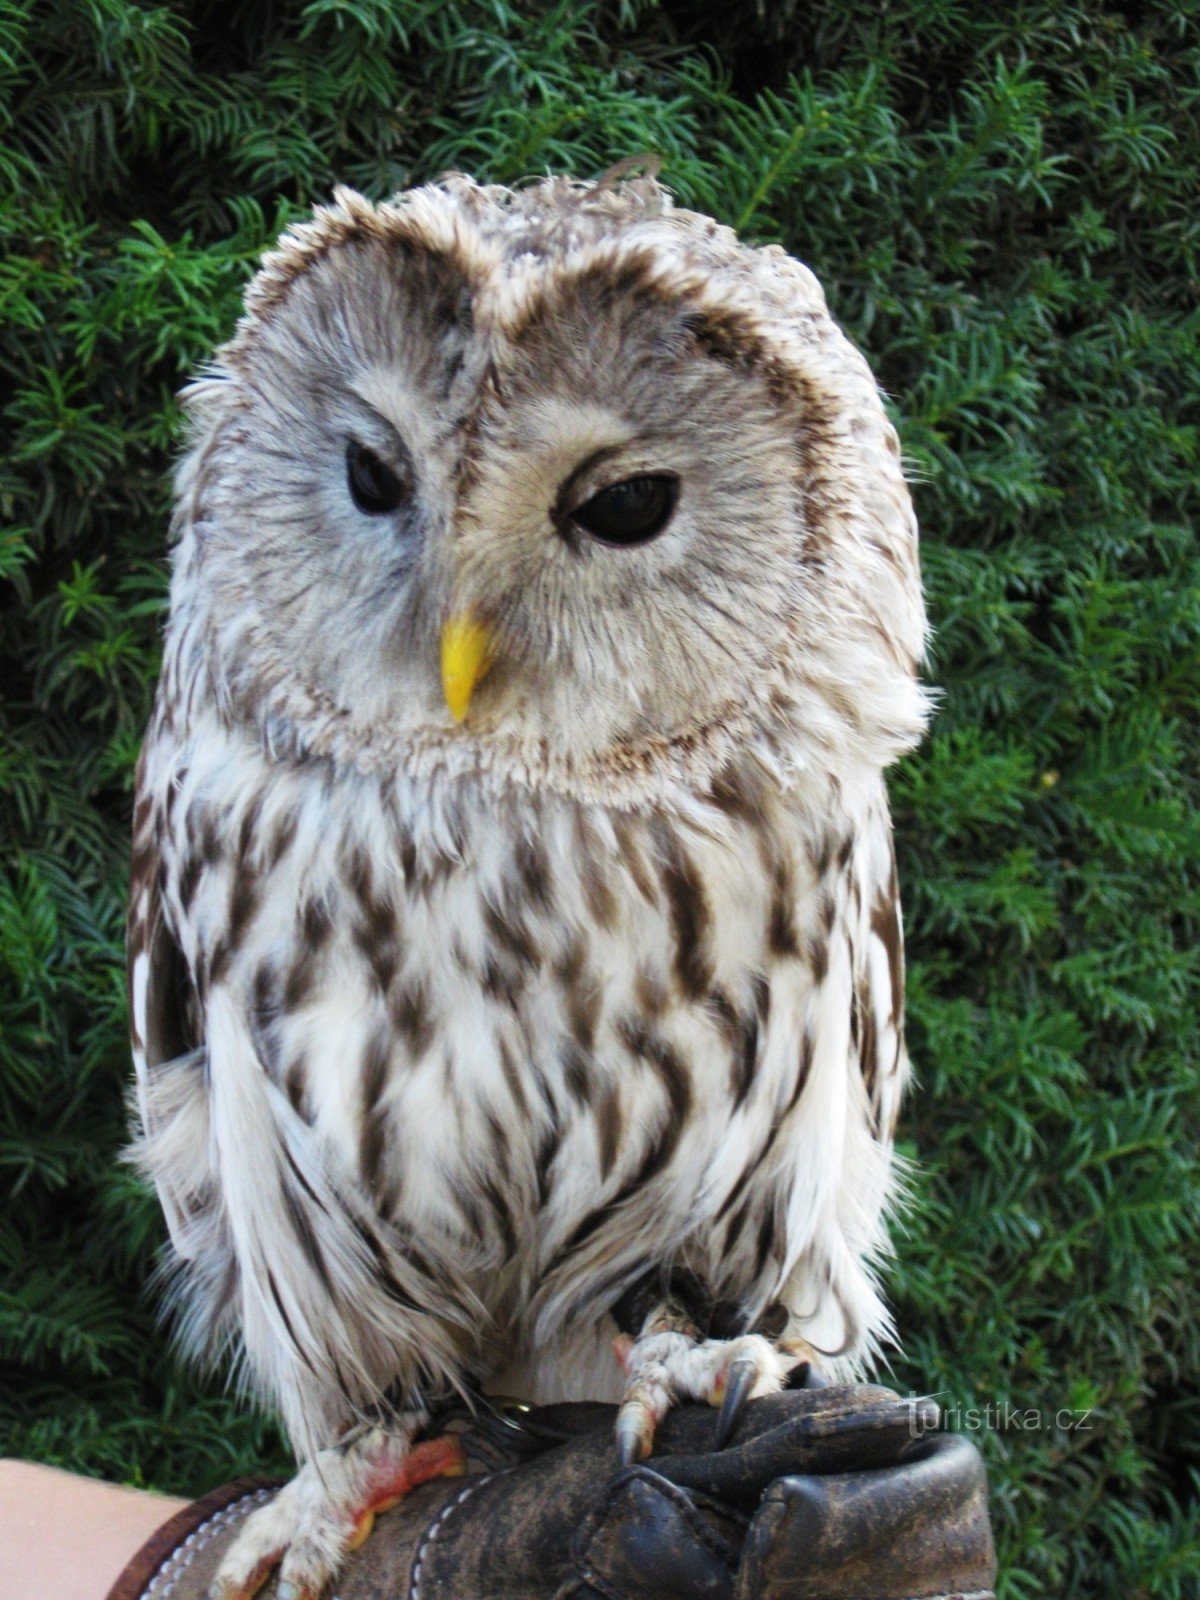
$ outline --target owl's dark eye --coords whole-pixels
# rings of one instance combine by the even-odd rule
[[[360,511],[372,515],[384,514],[396,510],[409,495],[409,486],[377,456],[361,444],[351,440],[347,447],[346,456],[348,484],[352,498]]]
[[[679,479],[671,474],[645,474],[632,477],[602,489],[572,513],[572,521],[603,543],[622,546],[634,546],[648,542],[661,533],[669,521],[678,499]]]

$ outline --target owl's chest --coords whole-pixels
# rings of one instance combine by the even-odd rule
[[[305,785],[302,775],[277,775],[224,801],[202,784],[174,813],[187,820],[168,893],[198,985],[229,984],[248,1015],[261,1069],[386,1218],[410,1228],[464,1270],[499,1270],[540,1279],[584,1231],[636,1197],[666,1235],[718,1201],[753,1122],[769,1118],[795,1050],[762,1048],[771,1008],[802,1012],[807,918],[819,918],[803,828],[748,826],[714,809],[700,826],[666,814],[634,816],[552,800],[457,791],[423,799],[370,786]]]

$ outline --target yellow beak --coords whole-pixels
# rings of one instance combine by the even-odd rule
[[[490,636],[486,627],[469,612],[451,617],[444,625],[441,638],[441,669],[444,694],[447,705],[456,722],[461,724],[466,716],[473,690],[491,665]]]

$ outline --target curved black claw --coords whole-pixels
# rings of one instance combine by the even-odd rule
[[[618,1415],[616,1426],[616,1441],[619,1466],[623,1468],[636,1464],[646,1458],[650,1453],[652,1442],[645,1420],[635,1412]]]
[[[734,1430],[748,1400],[758,1376],[758,1368],[752,1360],[740,1359],[732,1363],[727,1374],[723,1398],[717,1421],[715,1446],[718,1450],[724,1448]]]

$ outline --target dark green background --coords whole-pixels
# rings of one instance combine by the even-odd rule
[[[527,5],[380,0],[139,5],[123,0],[0,0],[0,382],[6,423],[0,471],[0,1175],[0,1449],[187,1493],[280,1455],[276,1435],[233,1399],[179,1370],[155,1326],[147,1279],[162,1229],[156,1207],[118,1162],[127,1067],[121,939],[130,776],[156,669],[163,600],[168,465],[179,435],[174,391],[234,323],[240,289],[265,242],[340,179],[378,196],[452,166],[501,181],[559,169],[589,177],[630,152],[658,151],[677,196],[807,259],[888,391],[916,490],[942,703],[932,738],[892,781],[911,951],[911,1040],[920,1080],[902,1128],[919,1170],[891,1284],[907,1349],[896,1384],[1045,1416],[1042,1427],[984,1429],[1008,1596],[1196,1596],[1200,1591],[1197,1461],[1197,735],[1200,592],[1196,551],[1200,132],[1200,15],[1195,4],[924,3]],[[1088,1427],[1056,1427],[1057,1412],[1087,1410]]]

